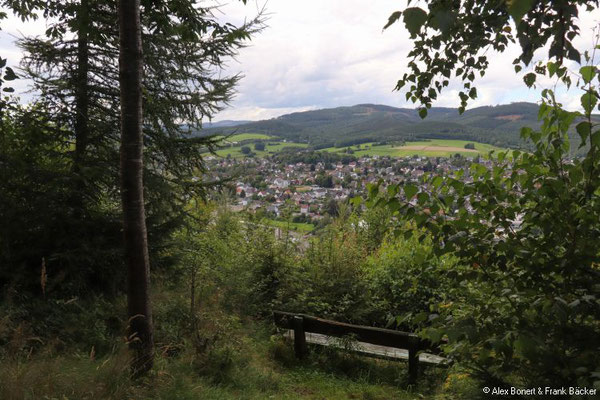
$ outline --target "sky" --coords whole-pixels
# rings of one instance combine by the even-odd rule
[[[229,61],[223,74],[240,73],[244,76],[229,107],[214,117],[213,121],[226,120],[255,120],[266,119],[292,112],[365,103],[372,103],[414,108],[414,104],[405,101],[404,92],[393,91],[397,80],[406,72],[407,54],[413,44],[401,21],[383,32],[382,28],[391,13],[405,6],[405,1],[389,0],[298,0],[249,0],[245,6],[241,1],[220,1],[221,8],[216,14],[219,19],[238,24],[253,17],[264,7],[267,15],[266,28],[254,37],[235,59]],[[490,67],[485,76],[477,80],[478,98],[470,103],[469,107],[503,104],[519,101],[539,101],[539,90],[553,86],[552,80],[543,81],[536,90],[526,89],[521,78],[527,70],[519,74],[514,73],[512,61],[519,53],[518,45],[513,45],[502,54],[489,53]],[[9,65],[16,65],[21,55],[13,43],[15,35],[43,34],[45,27],[43,22],[23,23],[13,18],[1,22],[0,41],[0,56],[9,58]],[[580,10],[580,25],[582,36],[576,39],[577,48],[592,48],[592,28],[600,22],[600,11],[588,12]],[[433,105],[457,107],[460,82],[454,80]],[[560,90],[560,99],[567,108],[578,109],[580,92]],[[22,81],[14,85],[18,91],[24,91],[28,82]],[[575,71],[578,65],[570,65]]]

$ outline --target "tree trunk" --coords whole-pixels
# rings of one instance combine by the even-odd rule
[[[124,227],[125,258],[128,269],[128,302],[130,347],[135,353],[132,362],[132,369],[135,375],[143,374],[153,367],[153,333],[151,309],[149,294],[149,262],[143,192],[143,164],[142,107],[142,75],[143,71],[140,12],[140,0],[119,0],[120,51],[119,58],[119,73],[121,105],[121,185]]]
[[[90,29],[89,6],[88,0],[81,0],[76,14],[77,34],[77,70],[75,71],[74,82],[75,121],[74,128],[75,140],[73,157],[72,170],[74,177],[74,190],[71,195],[71,203],[73,207],[73,215],[75,220],[81,220],[84,215],[84,195],[86,191],[86,180],[82,173],[83,168],[86,164],[85,158],[89,134],[89,84],[88,80],[89,64],[89,41],[88,37]]]
[[[74,163],[74,171],[79,174],[87,146],[89,134],[88,119],[89,121],[89,100],[88,81],[89,59],[89,48],[88,37],[90,28],[89,7],[88,0],[81,0],[79,8],[77,12],[77,36],[77,67],[75,87],[75,106],[76,110],[75,121],[75,140]]]

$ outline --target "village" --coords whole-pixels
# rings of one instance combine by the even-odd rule
[[[334,216],[338,205],[356,196],[361,196],[367,193],[368,185],[380,182],[383,189],[388,185],[411,183],[418,185],[421,190],[428,190],[423,182],[422,177],[430,171],[440,175],[449,175],[471,163],[473,161],[458,155],[446,158],[440,157],[432,158],[417,156],[398,158],[373,155],[356,158],[350,161],[333,163],[324,161],[312,163],[299,162],[291,163],[282,162],[280,157],[249,158],[212,158],[208,160],[208,169],[212,179],[222,179],[232,177],[231,189],[233,200],[231,208],[235,211],[245,211],[256,214],[260,213],[272,219],[316,224],[327,216]],[[488,167],[492,162],[478,158],[478,162]],[[468,172],[462,179],[470,180]]]

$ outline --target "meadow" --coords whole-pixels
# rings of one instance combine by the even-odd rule
[[[314,224],[287,221],[283,221],[270,219],[264,219],[262,222],[267,225],[279,228],[287,229],[291,230],[305,233],[312,232],[315,228]]]
[[[291,147],[304,148],[308,146],[306,143],[283,142],[280,138],[269,136],[264,134],[250,133],[241,133],[224,138],[224,144],[232,144],[233,146],[220,149],[216,151],[216,154],[221,157],[227,157],[228,155],[234,158],[240,158],[245,156],[241,151],[242,146],[248,146],[256,155],[260,157],[276,153],[286,147]],[[254,145],[253,140],[258,140],[265,141],[265,150],[256,150]]]
[[[375,141],[347,147],[328,147],[320,150],[335,153],[344,153],[350,148],[355,156],[379,156],[402,157],[418,156],[431,157],[450,157],[457,154],[467,157],[484,156],[491,151],[502,151],[502,148],[487,144],[463,140],[440,139],[407,142],[403,145],[395,144],[378,145]],[[276,153],[282,149],[288,147],[306,148],[310,146],[305,143],[283,142],[280,138],[256,133],[242,133],[227,137],[223,142],[232,144],[232,146],[220,149],[215,153],[221,157],[227,157],[240,158],[245,156],[241,151],[241,146],[247,146],[259,157]],[[258,140],[265,141],[265,149],[261,151],[255,149],[252,140]],[[475,149],[465,149],[466,144],[473,144]]]
[[[485,155],[492,151],[500,151],[504,149],[492,145],[462,140],[438,139],[431,139],[433,140],[407,142],[403,145],[388,144],[384,145],[377,145],[375,141],[349,147],[355,156],[376,156],[405,157],[413,155],[431,157],[450,157],[457,153],[467,157],[474,157],[478,155]],[[348,147],[341,148],[331,147],[323,150],[331,152],[345,152]],[[474,144],[475,149],[465,149],[465,145],[470,143]]]

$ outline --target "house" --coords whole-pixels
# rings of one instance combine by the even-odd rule
[[[281,178],[276,178],[275,180],[274,178],[273,184],[275,187],[282,188],[287,188],[289,185],[289,181]]]

